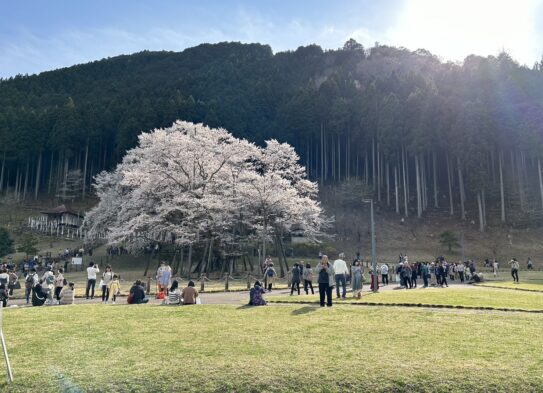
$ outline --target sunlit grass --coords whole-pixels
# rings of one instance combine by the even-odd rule
[[[83,391],[104,392],[259,392],[263,391],[346,392],[427,392],[431,391],[454,392],[534,392],[542,389],[543,339],[540,333],[543,315],[455,310],[431,311],[422,309],[337,307],[326,309],[304,305],[275,307],[199,306],[190,307],[77,305],[71,306],[7,310],[5,314],[5,333],[14,369],[15,385],[8,387],[0,381],[0,390],[14,392],[59,391],[61,386],[79,386]]]
[[[365,292],[360,300],[348,296],[347,301],[359,303],[414,304],[441,305],[477,307],[511,308],[533,310],[543,310],[543,294],[529,292],[513,291],[505,289],[483,288],[437,288],[402,290],[381,291],[377,294]],[[318,295],[300,296],[276,296],[267,298],[269,301],[310,302],[318,303]],[[338,305],[344,300],[337,300]]]

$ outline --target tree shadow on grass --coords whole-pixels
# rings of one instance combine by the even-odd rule
[[[316,311],[318,307],[314,306],[306,306],[298,309],[293,310],[291,314],[294,315],[301,315],[310,313]]]
[[[242,305],[236,308],[236,310],[239,310],[250,309],[258,306],[254,306],[246,304],[244,305]]]

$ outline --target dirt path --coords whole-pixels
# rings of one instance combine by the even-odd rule
[[[221,292],[201,293],[202,304],[208,304],[219,305],[223,304],[238,305],[247,303],[249,299],[249,295],[248,291],[236,291],[232,292]],[[289,289],[281,289],[279,290],[274,290],[265,294],[265,298],[268,299],[275,296],[282,296],[291,294]],[[75,304],[100,304],[102,299],[98,297],[92,300],[87,300],[83,298],[75,298]],[[8,304],[8,306],[14,306],[23,307],[27,306],[25,299],[11,299]],[[398,290],[403,291],[406,289],[401,289],[395,284],[391,284],[391,285],[380,287],[380,291]],[[451,284],[451,288],[472,289],[476,286],[464,284]],[[149,304],[161,304],[163,300],[158,300],[153,297],[150,298]],[[126,304],[126,297],[119,297],[117,304]],[[363,287],[363,293],[367,293],[371,292],[368,285]],[[446,288],[432,288],[436,290],[446,290]],[[411,290],[416,290],[422,288],[420,284],[417,288]],[[300,296],[306,296],[302,291]],[[351,294],[348,292],[347,297]],[[317,289],[314,293],[318,293]]]

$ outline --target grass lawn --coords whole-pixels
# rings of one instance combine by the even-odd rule
[[[523,289],[543,292],[543,280],[533,280],[526,282],[521,282],[517,284],[512,282],[504,281],[488,281],[476,285],[480,286],[499,288],[519,289]]]
[[[513,291],[505,289],[485,288],[434,288],[422,289],[382,291],[376,294],[372,293],[364,293],[362,299],[358,300],[348,296],[347,301],[361,303],[428,304],[474,307],[486,307],[509,308],[533,310],[543,310],[543,294],[529,292]],[[274,296],[267,299],[272,302],[276,301],[305,302],[309,301],[319,303],[318,295],[300,296]],[[339,299],[338,303],[343,302]],[[335,298],[335,291],[333,295]]]
[[[4,316],[4,329],[14,370],[15,384],[8,387],[1,378],[0,391],[21,392],[41,391],[54,392],[76,387],[89,392],[264,392],[300,391],[309,392],[390,392],[534,392],[543,390],[543,337],[541,333],[543,315],[459,310],[432,311],[423,309],[335,307],[328,309],[299,305],[269,307],[207,306],[188,307],[76,305],[44,308],[7,309]]]

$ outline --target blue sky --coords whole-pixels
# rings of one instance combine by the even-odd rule
[[[224,1],[108,0],[79,1],[56,0],[0,1],[0,77],[29,74],[122,54],[127,54],[145,50],[180,50],[205,42],[237,41],[268,43],[275,52],[296,48],[301,45],[316,43],[327,49],[340,47],[351,36],[369,48],[376,42],[415,49],[422,48],[428,49],[445,60],[460,61],[471,53],[483,55],[496,54],[503,48],[521,63],[531,66],[543,53],[543,0],[431,0],[303,1],[299,0],[281,1]]]

